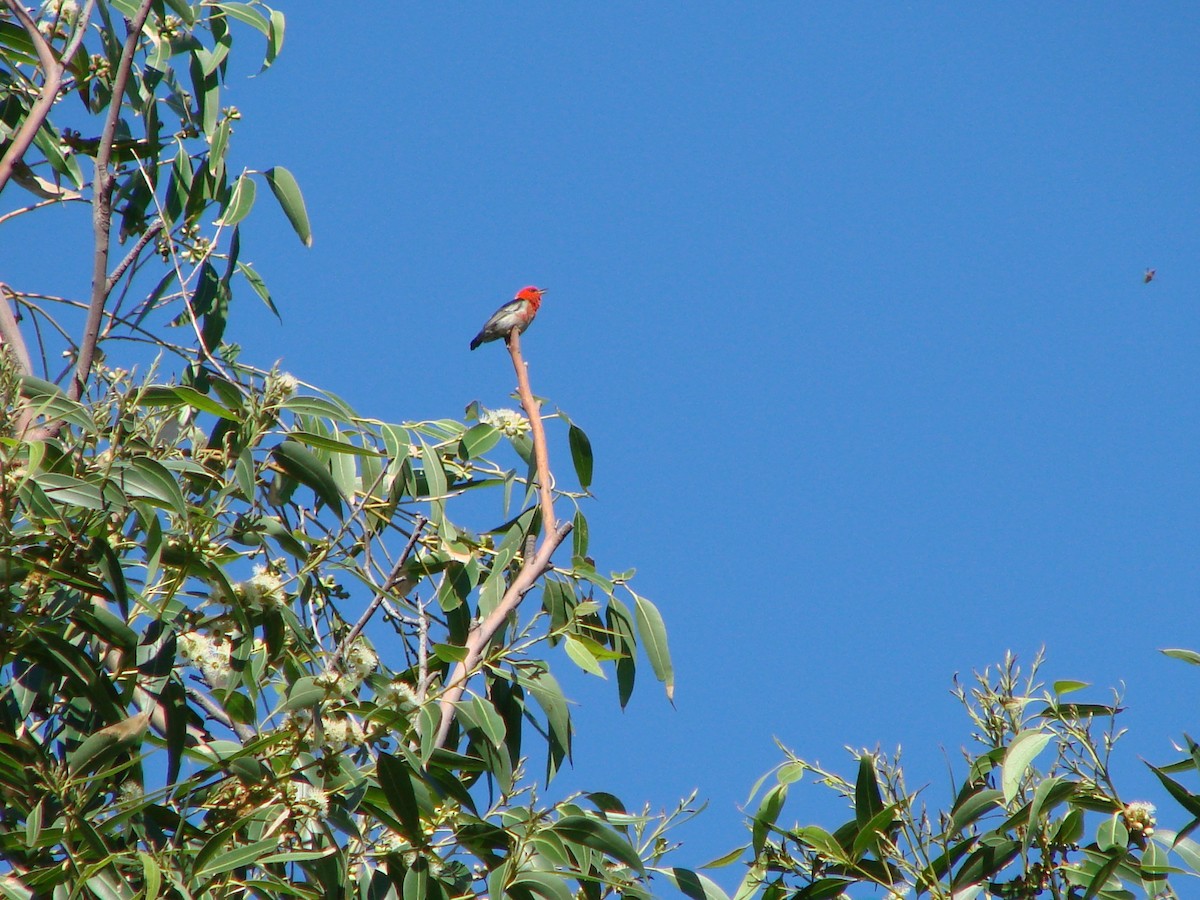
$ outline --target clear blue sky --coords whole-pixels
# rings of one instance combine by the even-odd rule
[[[664,610],[678,670],[677,712],[647,678],[624,715],[610,686],[571,681],[579,699],[576,765],[560,786],[613,789],[629,804],[667,805],[696,786],[712,807],[685,836],[683,860],[699,864],[745,838],[736,807],[758,775],[779,760],[773,736],[805,756],[849,768],[842,746],[904,745],[914,785],[932,781],[935,802],[969,729],[947,692],[952,674],[1048,647],[1047,676],[1126,686],[1132,729],[1120,765],[1141,780],[1137,756],[1165,762],[1171,737],[1198,726],[1183,697],[1195,693],[1197,673],[1156,653],[1162,646],[1198,646],[1200,301],[1200,8],[1193,4],[578,4],[361,6],[353,18],[296,1],[278,68],[233,92],[246,117],[234,145],[248,165],[287,164],[303,184],[315,230],[313,250],[298,250],[281,216],[261,212],[245,246],[275,289],[286,325],[265,327],[251,350],[345,396],[370,415],[398,420],[456,413],[474,398],[499,406],[513,380],[502,349],[467,352],[467,341],[494,307],[528,282],[551,290],[525,345],[536,387],[589,430],[598,459],[590,530],[601,567],[639,566],[638,586]],[[839,810],[814,798],[791,812],[834,824]]]
[[[513,379],[502,348],[467,352],[467,342],[493,308],[530,282],[551,291],[525,343],[535,386],[589,431],[597,458],[590,534],[601,568],[639,567],[637,586],[660,605],[669,626],[678,675],[677,711],[647,677],[626,713],[617,712],[614,685],[570,679],[579,699],[576,764],[559,786],[612,790],[631,805],[667,806],[696,786],[712,807],[684,836],[682,862],[701,863],[745,839],[737,806],[756,777],[779,760],[773,736],[807,757],[850,770],[842,746],[898,745],[935,803],[969,728],[947,692],[952,675],[1047,645],[1047,676],[1126,686],[1131,734],[1120,766],[1140,780],[1138,756],[1165,762],[1172,737],[1195,727],[1196,671],[1158,655],[1158,647],[1200,645],[1197,627],[1200,339],[1200,6],[1190,3],[1092,4],[358,4],[344,8],[295,0],[283,56],[265,77],[234,82],[225,99],[243,109],[233,156],[250,167],[289,166],[307,197],[316,243],[303,251],[263,190],[242,249],[268,279],[286,321],[281,328],[246,300],[231,326],[252,360],[272,361],[347,398],[365,414],[393,421],[458,414],[473,399],[502,406]],[[837,807],[815,802],[788,814],[836,824]]]

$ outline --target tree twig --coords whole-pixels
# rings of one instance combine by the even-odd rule
[[[403,551],[375,597],[352,628],[342,640],[329,658],[326,669],[331,672],[336,668],[353,642],[361,633],[390,591],[398,587],[403,587],[402,593],[407,593],[415,583],[410,579],[402,578],[401,573],[427,522],[425,518],[419,515],[414,518],[413,530]]]
[[[250,726],[233,721],[222,708],[202,691],[190,685],[185,687],[186,694],[212,718],[219,723],[231,729],[243,744],[248,743],[255,738],[256,732]]]
[[[465,643],[466,656],[456,664],[440,701],[440,722],[434,746],[441,748],[445,743],[455,716],[456,705],[465,690],[467,682],[482,658],[484,650],[492,638],[549,566],[553,554],[572,529],[570,520],[558,525],[554,513],[547,445],[540,415],[540,405],[530,389],[526,365],[521,355],[519,333],[515,328],[508,334],[507,343],[517,376],[520,400],[531,425],[539,483],[542,518],[542,541],[533,557],[525,559],[523,565],[506,590],[498,605],[469,633]]]
[[[107,278],[105,284],[105,296],[109,295],[125,272],[135,261],[142,251],[159,233],[163,227],[161,219],[148,226],[135,244]]]
[[[0,283],[0,341],[10,348],[13,354],[22,374],[29,375],[33,373],[32,364],[28,349],[17,323],[16,318],[11,305],[10,298],[13,292],[6,284]]]
[[[58,98],[66,63],[78,48],[85,35],[95,0],[89,0],[75,22],[75,32],[63,51],[61,59],[55,58],[52,48],[26,10],[20,0],[4,0],[5,5],[10,9],[29,36],[44,72],[44,79],[39,95],[0,161],[0,193],[13,175],[15,167],[22,159]]]
[[[127,23],[128,32],[111,86],[111,100],[97,149],[93,182],[93,217],[94,249],[91,296],[75,374],[68,390],[68,396],[77,401],[82,395],[93,364],[105,303],[111,289],[108,284],[108,264],[114,178],[109,169],[116,130],[133,61],[142,32],[154,0],[142,0],[135,18]]]
[[[538,476],[542,517],[543,534],[548,535],[556,530],[556,520],[554,511],[552,486],[544,428],[540,412],[540,404],[532,393],[529,383],[527,365],[523,360],[520,349],[520,332],[514,329],[508,336],[506,341],[518,380],[518,394],[530,423],[535,451],[535,459]]]
[[[59,196],[55,196],[37,202],[28,206],[13,210],[0,216],[0,224],[17,217],[51,205],[70,202],[86,202],[84,198],[80,196],[71,196],[67,197]]]
[[[17,163],[21,161],[56,101],[62,78],[63,67],[55,57],[51,48],[24,7],[20,0],[3,0],[29,36],[44,72],[44,81],[39,95],[0,161],[0,192],[11,178]]]

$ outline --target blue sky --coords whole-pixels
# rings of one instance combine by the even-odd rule
[[[287,46],[268,75],[231,83],[224,100],[242,108],[233,156],[250,167],[288,166],[304,188],[316,243],[304,251],[262,191],[242,248],[268,280],[285,319],[282,327],[247,298],[230,326],[251,359],[285,368],[346,398],[367,415],[392,421],[456,415],[472,400],[506,406],[512,371],[500,346],[469,353],[466,344],[492,310],[525,283],[550,289],[524,345],[535,385],[589,432],[597,457],[591,547],[602,568],[639,567],[636,586],[660,605],[669,626],[679,681],[675,711],[647,676],[628,711],[617,711],[614,686],[570,679],[580,705],[575,766],[561,786],[612,790],[632,805],[668,806],[695,787],[712,806],[688,831],[679,863],[699,864],[745,839],[737,806],[756,777],[779,760],[775,736],[803,756],[850,769],[842,746],[904,745],[914,784],[945,785],[945,764],[970,733],[947,691],[952,675],[1047,646],[1046,676],[1125,686],[1132,732],[1118,765],[1148,789],[1136,757],[1165,762],[1172,737],[1197,725],[1188,703],[1197,673],[1156,653],[1162,646],[1196,646],[1197,563],[1200,226],[1200,8],[1192,4],[692,4],[356,5],[352,15],[300,0],[287,5]],[[839,810],[813,796],[790,814],[834,824]]]
[[[468,353],[465,344],[496,305],[528,282],[551,291],[525,343],[536,389],[588,429],[598,458],[590,532],[601,567],[639,566],[637,586],[664,610],[678,669],[677,711],[647,679],[623,715],[609,686],[571,680],[581,704],[575,769],[562,786],[611,789],[633,805],[667,806],[696,786],[712,806],[687,832],[682,860],[699,864],[744,839],[737,806],[757,776],[779,760],[775,736],[804,756],[849,769],[842,746],[903,745],[913,784],[933,782],[932,802],[970,729],[947,692],[952,675],[1047,646],[1047,678],[1079,678],[1106,689],[1125,681],[1131,728],[1119,766],[1148,791],[1136,758],[1170,759],[1169,738],[1197,725],[1187,704],[1196,673],[1157,654],[1162,646],[1200,646],[1197,628],[1198,264],[1200,12],[1194,5],[726,4],[361,7],[352,29],[315,3],[290,4],[286,51],[271,74],[232,90],[246,117],[235,141],[248,165],[287,164],[305,189],[316,238],[311,252],[296,248],[281,216],[260,212],[246,251],[273,284],[286,324],[263,327],[248,346],[383,419],[454,414],[475,398],[499,406],[512,382],[500,347]],[[811,793],[791,813],[833,825],[840,810]]]

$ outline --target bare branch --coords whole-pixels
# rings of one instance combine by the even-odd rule
[[[74,33],[62,52],[61,57],[65,68],[78,49],[86,35],[87,27],[95,5],[95,0],[88,0],[76,21]]]
[[[161,232],[163,225],[162,220],[157,220],[148,227],[135,244],[108,277],[105,284],[105,296],[109,295],[126,271],[135,261],[145,247]]]
[[[80,196],[62,196],[60,195],[47,198],[31,205],[13,210],[0,216],[0,224],[14,218],[47,206],[61,203],[72,202],[87,202]]]
[[[412,533],[404,549],[389,575],[370,604],[350,631],[339,644],[330,657],[326,669],[331,672],[336,668],[353,642],[361,633],[389,592],[398,588],[403,588],[398,593],[407,593],[415,584],[414,580],[402,578],[401,573],[427,522],[425,518],[419,515],[415,517]]]
[[[470,632],[465,643],[466,657],[456,664],[440,701],[440,722],[434,746],[442,747],[447,739],[455,714],[457,702],[464,692],[469,679],[482,659],[483,652],[492,638],[550,565],[551,557],[573,528],[571,521],[557,525],[554,512],[547,445],[540,414],[540,406],[530,389],[526,366],[521,355],[519,333],[515,328],[506,339],[518,380],[518,391],[523,407],[531,425],[539,483],[542,514],[542,540],[535,555],[526,559],[494,610]]]
[[[0,338],[5,346],[10,348],[20,368],[21,374],[31,375],[33,371],[32,364],[28,349],[17,323],[9,298],[13,293],[6,284],[0,283]]]
[[[51,48],[22,4],[20,0],[3,0],[30,37],[44,72],[44,81],[39,95],[14,138],[0,161],[0,192],[12,177],[16,164],[21,161],[57,99],[64,69],[62,65],[55,57]]]
[[[523,360],[520,349],[520,332],[514,328],[509,334],[506,341],[518,380],[518,394],[531,426],[539,484],[543,534],[548,535],[556,530],[556,519],[553,504],[553,496],[546,439],[540,411],[540,404],[533,395],[529,383],[527,365]]]
[[[425,602],[421,601],[418,606],[418,671],[417,696],[420,703],[425,701],[430,683],[428,660],[429,654],[429,617]]]
[[[108,259],[110,250],[111,204],[114,179],[109,168],[116,130],[134,57],[146,19],[154,0],[143,0],[135,18],[127,24],[128,32],[119,62],[112,81],[112,96],[97,150],[93,182],[93,216],[94,250],[91,297],[75,374],[67,394],[76,401],[81,397],[92,367],[99,335],[104,306],[111,289],[108,283]]]
[[[219,723],[233,730],[243,744],[249,743],[256,735],[255,731],[247,725],[233,721],[222,708],[202,691],[190,685],[186,687],[186,694],[212,718]]]
[[[61,61],[55,58],[53,50],[19,0],[4,0],[5,5],[9,8],[28,34],[37,54],[45,76],[39,95],[0,162],[0,193],[12,177],[14,170],[25,154],[58,98],[66,61],[74,55],[85,35],[95,0],[89,0],[75,23],[75,32],[63,51]]]

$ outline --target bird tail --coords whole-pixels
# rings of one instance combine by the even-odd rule
[[[481,331],[470,343],[470,350],[473,351],[478,347],[484,342],[483,338],[483,334]]]

